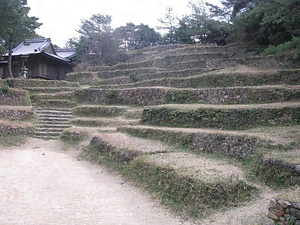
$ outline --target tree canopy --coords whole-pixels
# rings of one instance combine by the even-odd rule
[[[145,24],[136,25],[132,23],[127,23],[126,26],[122,26],[115,29],[111,27],[112,18],[110,15],[94,14],[90,19],[82,20],[78,32],[80,35],[77,40],[70,40],[69,43],[77,48],[78,62],[87,62],[92,65],[111,65],[123,60],[125,56],[124,52],[131,50],[139,49],[159,44],[159,41],[161,37],[154,29]]]
[[[130,50],[134,50],[156,45],[177,44],[193,44],[197,43],[206,44],[212,43],[220,45],[224,45],[231,42],[252,42],[256,44],[267,45],[279,45],[293,40],[293,44],[285,46],[300,46],[300,0],[221,0],[221,5],[214,5],[203,0],[195,0],[189,2],[190,13],[181,17],[177,17],[173,15],[173,9],[168,7],[163,18],[158,19],[161,25],[157,28],[160,33],[144,24],[137,25],[130,23],[115,29],[111,28],[112,17],[107,15],[94,15],[88,20],[82,20],[79,31],[80,37],[75,41],[80,61],[87,61],[92,64],[112,64],[123,58],[122,53]]]
[[[8,63],[8,68],[10,76],[12,77],[11,66],[11,56],[12,52],[11,51],[14,46],[18,44],[26,38],[36,37],[35,29],[41,26],[42,24],[38,22],[38,18],[34,17],[29,17],[28,14],[30,9],[27,5],[27,0],[0,0],[0,44],[2,52],[6,50],[10,51],[9,52]]]
[[[222,0],[222,7],[214,6],[209,4],[212,14],[221,16],[231,11],[230,22],[232,25],[231,39],[234,41],[249,42],[253,42],[265,45],[278,45],[291,40],[295,37],[300,37],[300,0],[263,0],[265,1],[257,0]]]
[[[114,34],[115,38],[117,38],[122,49],[127,51],[130,50],[140,49],[158,44],[161,37],[159,33],[158,33],[152,28],[151,28],[147,25],[142,24],[138,25],[136,25],[132,23],[127,23],[126,26],[122,26],[115,29]]]

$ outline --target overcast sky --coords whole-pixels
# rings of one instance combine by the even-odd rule
[[[187,6],[190,0],[50,0],[28,0],[28,5],[31,9],[29,15],[38,17],[40,22],[44,24],[37,31],[38,34],[51,39],[53,44],[63,47],[68,39],[79,35],[76,31],[79,27],[81,19],[89,19],[94,14],[106,14],[112,16],[112,27],[114,28],[125,25],[128,22],[132,22],[137,25],[143,23],[155,28],[159,25],[158,18],[163,18],[167,7],[172,7],[174,11],[174,14],[180,17],[188,12]],[[218,0],[208,1],[212,3],[218,2]]]

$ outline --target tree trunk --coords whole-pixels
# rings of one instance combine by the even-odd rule
[[[12,33],[9,38],[9,44],[8,49],[9,47],[8,51],[9,49],[8,62],[8,73],[10,78],[13,78],[12,69]]]

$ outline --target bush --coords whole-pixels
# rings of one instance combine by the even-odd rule
[[[270,45],[267,49],[264,50],[263,55],[275,55],[281,57],[285,57],[295,59],[300,59],[300,37],[294,37],[292,40],[279,45],[275,46]]]
[[[4,93],[8,93],[9,91],[9,84],[7,80],[4,80],[2,84],[2,88],[1,89]]]

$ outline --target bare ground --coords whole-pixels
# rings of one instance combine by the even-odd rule
[[[11,225],[68,224],[93,225],[97,224],[114,225],[147,225],[166,224],[175,225],[179,224],[224,225],[241,225],[247,224],[266,225],[270,222],[266,217],[268,201],[277,194],[267,188],[261,188],[262,192],[258,198],[244,205],[225,212],[219,212],[201,221],[187,222],[177,217],[164,208],[148,194],[133,186],[115,174],[108,173],[104,167],[77,160],[78,151],[63,151],[59,141],[44,141],[36,139],[30,139],[24,146],[1,149],[0,154],[0,224]]]
[[[122,178],[116,175],[108,174],[105,169],[97,165],[92,165],[87,162],[77,160],[74,153],[63,152],[60,148],[57,141],[43,141],[35,139],[30,139],[28,143],[20,147],[0,150],[0,225],[24,225],[55,224],[94,225],[98,224],[113,225],[120,224],[124,225],[157,224],[184,224],[181,220],[170,213],[147,195],[147,194],[125,182]]]

